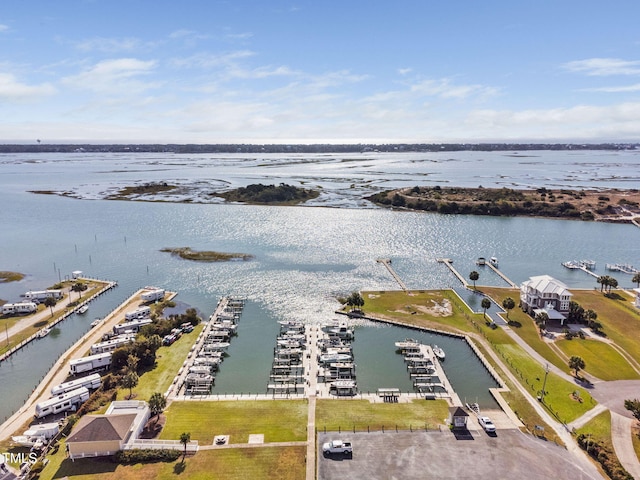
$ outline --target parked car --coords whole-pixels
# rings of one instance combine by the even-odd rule
[[[324,455],[331,454],[339,454],[352,455],[352,446],[351,442],[347,442],[340,440],[335,440],[323,444],[322,450]]]
[[[478,422],[483,429],[488,433],[494,433],[496,432],[496,428],[494,424],[490,418],[486,416],[479,416],[478,418]]]

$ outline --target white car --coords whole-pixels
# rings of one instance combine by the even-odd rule
[[[485,416],[479,416],[478,418],[478,422],[483,429],[488,433],[494,433],[496,432],[496,428],[494,424],[490,418]]]

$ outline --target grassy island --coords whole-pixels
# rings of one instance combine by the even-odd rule
[[[221,197],[230,202],[237,202],[266,205],[295,205],[317,197],[319,192],[309,189],[305,189],[282,183],[279,186],[273,185],[254,184],[220,193],[214,193],[213,195]]]
[[[18,272],[4,271],[0,271],[0,283],[6,283],[23,280],[22,279],[26,276],[23,274]]]
[[[163,252],[168,252],[181,258],[188,260],[206,262],[220,262],[236,260],[248,260],[254,257],[253,255],[240,253],[227,253],[211,251],[195,251],[188,247],[180,247],[176,248],[164,248],[160,250]]]
[[[463,214],[497,216],[531,216],[591,221],[630,222],[635,217],[640,219],[640,192],[636,190],[623,191],[619,190],[594,191],[562,189],[553,191],[542,187],[535,190],[518,190],[507,188],[490,188],[424,187],[414,187],[380,192],[367,198],[379,205],[449,214]]]

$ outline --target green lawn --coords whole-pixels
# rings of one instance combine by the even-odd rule
[[[621,354],[608,344],[595,340],[575,338],[571,340],[562,340],[556,341],[556,345],[569,357],[574,356],[580,356],[585,362],[586,367],[585,371],[602,380],[608,381],[617,380],[638,379],[640,376],[629,364]]]
[[[419,429],[429,428],[434,430],[439,425],[443,425],[448,415],[448,406],[446,400],[438,400],[430,401],[418,400],[411,403],[380,403],[372,404],[365,400],[340,401],[332,400],[318,400],[316,406],[316,428],[320,431],[351,431],[382,430],[382,428],[391,430],[396,428],[400,430]]]
[[[632,356],[640,364],[640,311],[634,308],[632,298],[623,293],[614,293],[614,298],[605,297],[599,290],[577,290],[572,292],[574,295],[573,300],[577,302],[585,309],[593,309],[598,315],[597,319],[603,326],[603,332],[619,346]]]
[[[140,375],[138,386],[131,391],[136,399],[148,401],[151,395],[155,392],[165,393],[173,381],[178,371],[182,366],[187,357],[187,355],[205,325],[201,323],[194,328],[191,333],[184,334],[175,343],[170,346],[162,346],[158,349],[156,359],[156,366],[151,370],[147,371]],[[123,399],[129,395],[129,389],[124,389],[120,388],[118,394],[118,398]]]
[[[307,430],[308,402],[304,400],[277,401],[269,400],[241,401],[196,401],[174,401],[166,411],[167,420],[161,435],[161,439],[179,439],[182,432],[190,432],[192,440],[198,440],[201,445],[211,444],[215,435],[230,435],[230,443],[246,443],[250,434],[264,434],[264,442],[307,441]]]
[[[148,480],[181,479],[270,480],[276,478],[280,480],[299,480],[304,478],[306,466],[305,462],[306,446],[280,447],[267,447],[200,451],[194,456],[189,456],[183,463],[181,458],[174,462],[164,462],[126,466],[118,465],[107,459],[81,459],[73,462],[66,458],[62,444],[57,454],[48,457],[50,461],[41,474],[40,480],[61,479],[65,477],[75,480]]]

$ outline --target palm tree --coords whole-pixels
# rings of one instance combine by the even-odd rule
[[[130,393],[128,398],[131,399],[132,395],[132,389],[138,385],[139,379],[138,374],[134,371],[130,371],[122,377],[121,384],[124,388],[129,388]]]
[[[483,309],[483,315],[486,319],[486,310],[491,307],[491,302],[488,298],[484,297],[481,302],[481,306]]]
[[[579,370],[584,369],[585,367],[585,363],[583,359],[581,357],[577,356],[571,356],[568,363],[569,368],[575,371],[575,375],[577,379],[578,375]]]
[[[640,288],[640,273],[636,273],[632,278],[632,282],[637,284],[637,288]]]
[[[535,322],[539,328],[541,334],[543,329],[544,330],[549,319],[548,314],[544,312],[541,312],[535,315]]]
[[[180,441],[184,446],[183,462],[186,455],[187,445],[190,441],[190,434],[191,433],[185,432],[180,435]]]
[[[57,302],[56,301],[54,297],[50,296],[49,296],[44,299],[44,305],[50,308],[51,312],[51,316],[53,316],[53,306],[55,306]]]
[[[597,279],[597,284],[598,282],[601,286],[601,293],[606,285],[607,287],[608,282],[608,278],[610,278],[609,276],[603,275],[604,276],[599,276]]]
[[[166,399],[163,394],[159,392],[154,392],[151,396],[148,403],[152,415],[156,416],[156,422],[158,416],[163,411],[167,404]]]
[[[473,281],[474,289],[476,288],[476,283],[475,283],[479,278],[479,274],[478,272],[474,270],[475,271],[471,271],[469,275],[469,279]]]
[[[502,304],[503,308],[507,311],[507,320],[509,317],[509,311],[515,307],[515,302],[511,297],[507,297],[503,300]]]
[[[614,277],[609,277],[608,290],[610,294],[612,288],[614,289],[618,287],[618,283],[617,279],[613,278]]]
[[[81,282],[76,282],[76,283],[72,285],[71,290],[78,293],[79,297],[79,301],[81,297],[81,292],[82,292],[88,289],[87,285]]]
[[[587,321],[588,326],[593,329],[593,325],[598,316],[596,312],[590,309],[589,309],[585,311],[584,316],[584,317]]]

